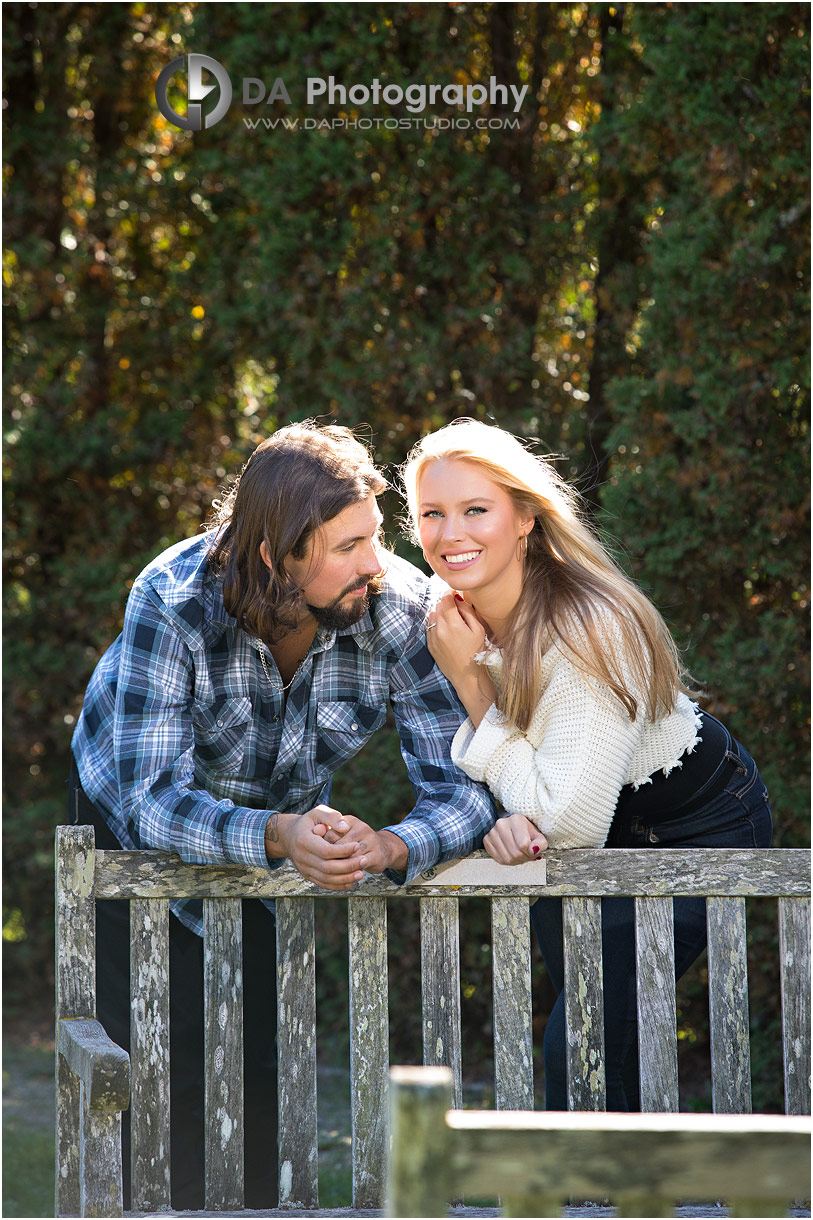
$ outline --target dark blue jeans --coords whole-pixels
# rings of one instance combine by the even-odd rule
[[[679,809],[671,813],[668,820],[633,821],[626,826],[614,826],[607,847],[635,848],[654,847],[769,847],[772,827],[768,794],[755,763],[741,745],[732,738],[725,757],[715,773],[691,802],[694,807],[701,798],[700,807],[678,817]],[[641,1109],[639,1096],[634,921],[634,899],[630,897],[602,898],[602,938],[604,985],[607,1110],[634,1111]],[[564,967],[561,899],[542,897],[531,908],[531,920],[557,998],[546,1027],[543,1050],[546,1076],[546,1109],[567,1110],[564,1002]],[[705,899],[692,897],[674,898],[675,956],[676,979],[681,977],[702,952],[706,944]],[[723,772],[731,772],[721,790],[720,782]],[[702,803],[703,792],[714,793]]]

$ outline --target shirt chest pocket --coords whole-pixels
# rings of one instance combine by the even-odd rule
[[[318,767],[332,771],[346,759],[352,757],[384,722],[386,717],[386,706],[373,707],[353,702],[339,701],[323,701],[318,704],[316,715],[316,762]]]
[[[194,733],[196,757],[211,771],[221,773],[237,773],[242,764],[252,718],[252,706],[249,697],[222,697],[210,705],[193,704],[191,712]]]

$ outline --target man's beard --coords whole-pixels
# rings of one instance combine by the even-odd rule
[[[338,631],[346,629],[360,620],[369,608],[370,604],[370,595],[367,591],[363,596],[356,598],[347,606],[341,604],[349,589],[327,606],[321,607],[306,603],[308,609],[315,619],[319,627],[329,630]],[[360,587],[356,584],[353,588]]]

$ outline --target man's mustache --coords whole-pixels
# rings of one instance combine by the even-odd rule
[[[334,601],[331,605],[335,606],[340,602],[351,592],[360,588],[362,584],[369,587],[369,583],[378,573],[373,573],[364,576],[356,580],[341,593]]]

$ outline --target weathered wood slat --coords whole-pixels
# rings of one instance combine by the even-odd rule
[[[318,1209],[318,1138],[317,1113],[316,998],[314,908],[312,897],[278,899],[276,906],[278,1087],[279,1206]]]
[[[243,1207],[244,1189],[244,1067],[242,992],[242,909],[239,899],[205,900],[203,905],[204,943],[205,1117],[205,1189],[206,1207],[215,1210],[239,1209]]]
[[[130,963],[132,1104],[131,1113],[131,1205],[134,1210],[148,1211],[170,1206],[169,1003],[169,907],[167,901],[140,899],[130,903],[131,957]]]
[[[534,1092],[529,907],[527,898],[494,898],[491,903],[494,1057],[496,1109],[534,1109]]]
[[[811,1014],[810,983],[811,971],[810,948],[811,927],[809,899],[781,898],[778,905],[781,990],[782,1002],[783,1054],[786,1111],[789,1114],[810,1114],[811,1093],[810,1088],[811,1064]]]
[[[422,1015],[423,1035],[423,1063],[427,1066],[446,1066],[452,1071],[452,1106],[462,1108],[461,1016],[459,946],[459,908],[457,898],[420,898]]]
[[[568,897],[563,900],[565,1016],[567,1035],[567,1089],[569,1110],[597,1111],[606,1109],[606,1080],[604,1056],[604,1019],[600,899]]]
[[[389,1063],[387,926],[386,900],[380,897],[364,901],[350,900],[348,909],[352,1154],[353,1204],[355,1208],[380,1207],[384,1192],[384,1168],[386,1160],[387,1112],[383,1094]]]
[[[57,1027],[55,1033],[58,1047],[60,1018],[95,1017],[95,905],[93,895],[95,867],[95,845],[92,827],[61,826],[57,828],[55,843],[56,865],[56,890],[55,899],[56,939],[55,1004]],[[58,1053],[55,1057],[56,1092],[55,1187],[55,1215],[80,1214],[80,1083],[63,1056]]]
[[[453,885],[455,896],[581,895],[585,896],[639,894],[644,896],[760,894],[766,896],[805,896],[810,894],[810,854],[802,849],[659,849],[658,850],[582,849],[546,853],[546,883],[530,880],[523,866],[498,865],[480,851],[465,861],[467,876],[501,877],[503,881],[455,881],[458,862],[436,866],[426,877],[400,888],[384,877],[367,877],[344,896],[353,897],[385,895],[389,897],[445,896]],[[185,865],[169,852],[97,852],[96,883],[99,898],[162,897],[273,897],[290,895],[343,897],[306,882],[288,861],[277,869]],[[530,862],[531,878],[540,876],[536,862]]]
[[[717,898],[707,900],[708,958],[712,1102],[715,1113],[751,1113],[750,1053],[745,906],[744,898]]]
[[[642,1111],[677,1112],[679,1108],[673,902],[671,898],[635,898],[636,922],[637,998],[639,1053],[639,1073]]]

